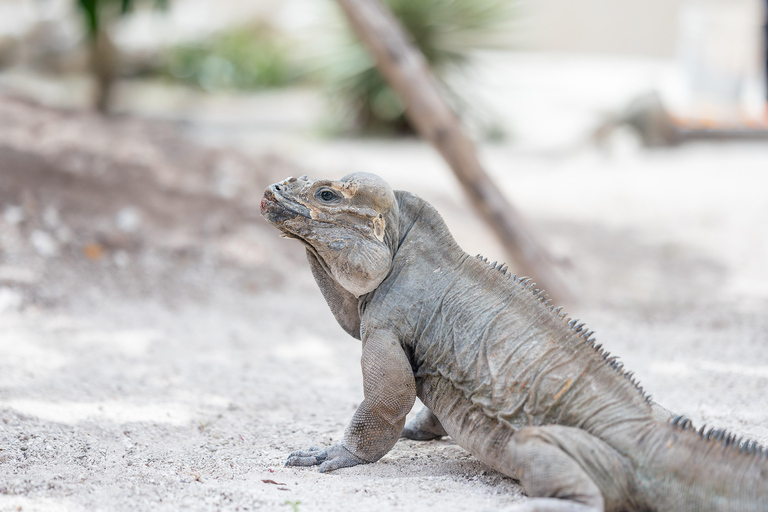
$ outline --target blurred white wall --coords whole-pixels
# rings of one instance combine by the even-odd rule
[[[692,6],[722,6],[732,11],[740,11],[754,20],[755,27],[763,24],[764,0],[508,0],[518,5],[518,17],[508,37],[521,49],[554,52],[611,54],[671,58],[677,55],[681,28],[685,23],[683,12]],[[119,24],[116,37],[122,48],[153,48],[203,36],[229,26],[255,19],[265,19],[287,32],[301,36],[310,26],[324,26],[333,30],[332,15],[337,11],[334,0],[170,0],[170,10],[163,12],[143,8]],[[81,21],[74,9],[75,0],[0,0],[0,36],[20,37],[44,20],[64,19],[76,30]]]
[[[764,23],[760,15],[765,0],[519,0],[520,6],[519,45],[528,50],[583,53],[604,53],[672,58],[678,51],[681,12],[692,5],[704,8],[723,6],[744,12],[753,17],[756,25]]]
[[[765,61],[763,33],[765,0],[729,0],[716,2],[687,2],[682,6],[679,21],[677,57],[689,94],[684,110],[688,113],[687,117],[704,122],[742,124],[766,122]]]

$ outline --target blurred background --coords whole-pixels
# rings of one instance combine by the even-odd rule
[[[502,256],[505,251],[469,205],[456,181],[431,148],[416,137],[397,94],[387,86],[365,49],[357,42],[336,4],[329,0],[0,0],[0,126],[7,239],[16,238],[46,269],[52,254],[95,262],[125,262],[149,231],[150,208],[168,223],[157,227],[156,242],[180,244],[196,254],[202,251],[196,236],[230,236],[244,259],[265,264],[273,251],[259,231],[265,227],[253,206],[266,185],[291,173],[336,177],[358,170],[380,173],[397,188],[411,189],[438,205],[462,244],[471,251]],[[664,224],[688,204],[725,219],[729,197],[743,206],[752,191],[756,209],[762,206],[764,157],[768,141],[766,4],[763,0],[584,1],[551,0],[390,0],[386,2],[428,61],[445,98],[479,146],[482,163],[502,191],[530,220],[561,269],[568,274],[576,251],[574,237],[543,227],[579,215],[586,221],[608,226],[626,217]],[[225,201],[243,201],[233,219],[196,224],[197,234],[170,235],[164,230],[184,230],[178,208],[167,205],[155,183],[168,183]],[[48,169],[35,178],[8,155],[51,167],[54,176],[90,176],[110,199],[97,206],[97,193],[72,185],[72,208],[91,207],[106,219],[100,224],[87,214],[79,227],[69,225],[63,197],[35,198],[36,179],[50,180]],[[709,233],[711,245],[719,247],[724,235],[703,226],[683,226],[684,234]],[[138,197],[128,197],[123,182],[131,175]],[[576,271],[566,277],[581,288],[585,273]],[[250,234],[247,240],[234,233],[239,222]],[[652,225],[647,229],[657,237],[664,227]],[[4,293],[24,301],[12,286]],[[765,248],[746,237],[740,243]],[[761,264],[751,270],[766,276]]]
[[[289,451],[338,438],[361,395],[357,346],[346,340],[318,293],[298,242],[282,239],[258,214],[263,188],[290,175],[337,178],[356,170],[378,173],[396,188],[414,191],[438,207],[463,249],[506,261],[505,251],[469,202],[455,177],[434,149],[416,136],[397,94],[385,83],[332,0],[0,0],[0,420],[0,510],[155,509],[202,506],[233,510],[246,502],[273,510],[300,501],[311,510],[337,510],[339,502],[375,510],[362,494],[349,495],[363,475],[349,471],[338,490],[311,479],[279,492],[275,483],[294,479],[281,463]],[[385,0],[431,65],[445,99],[473,137],[485,170],[526,221],[575,295],[568,304],[637,375],[660,403],[704,421],[768,440],[768,411],[753,407],[768,395],[768,147],[766,1],[752,0]],[[400,478],[417,451],[449,465],[446,473],[409,474],[408,503],[475,511],[479,498],[496,510],[520,490],[438,442],[429,448],[400,444],[380,470],[382,478]],[[437,497],[425,477],[451,480]],[[392,497],[386,510],[410,510]],[[471,485],[461,474],[484,474]],[[507,499],[495,491],[509,485]],[[322,502],[312,492],[330,492]]]
[[[238,127],[234,139],[254,135],[246,146],[287,143],[298,135],[313,137],[354,133],[388,135],[405,132],[401,104],[374,75],[371,59],[355,42],[333,1],[276,0],[207,2],[203,0],[3,0],[0,4],[0,84],[5,92],[28,97],[47,105],[70,108],[96,107],[104,112],[189,122],[196,127]],[[765,2],[760,0],[584,1],[575,3],[564,0],[392,1],[388,4],[401,19],[452,96],[454,106],[474,128],[477,138],[551,150],[568,148],[583,142],[605,119],[618,117],[635,101],[653,93],[678,125],[715,128],[765,127],[766,107]]]

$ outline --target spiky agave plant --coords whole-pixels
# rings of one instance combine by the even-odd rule
[[[443,80],[447,71],[466,66],[473,50],[503,46],[509,40],[502,31],[509,28],[516,0],[382,0],[394,15],[398,18],[426,59],[432,70],[456,107],[460,100]],[[405,116],[405,108],[399,97],[388,85],[377,69],[373,60],[362,46],[350,35],[331,67],[330,93],[341,110],[341,117],[348,121],[352,129],[369,134],[401,134],[414,132]]]

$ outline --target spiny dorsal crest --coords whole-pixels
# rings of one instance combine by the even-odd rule
[[[579,320],[570,318],[567,313],[561,313],[562,306],[555,308],[543,290],[536,289],[535,284],[530,277],[519,277],[515,274],[510,276],[511,280],[530,292],[555,315],[562,320],[576,333],[584,340],[585,344],[594,350],[609,366],[633,385],[650,406],[653,397],[645,393],[644,389],[634,377],[634,373],[624,370],[622,361],[618,361],[618,356],[610,356],[609,352],[603,349],[601,344],[597,344],[592,331],[587,329],[584,323],[579,323]],[[479,254],[475,257],[505,275],[508,275],[508,268],[506,264],[495,261],[490,263],[487,258]]]
[[[761,446],[757,441],[747,440],[723,429],[719,429],[711,428],[707,429],[705,425],[698,429],[694,427],[692,421],[686,416],[680,415],[670,419],[669,422],[671,426],[679,430],[693,433],[699,438],[707,442],[714,442],[719,443],[722,447],[730,449],[744,455],[768,460],[768,448]]]

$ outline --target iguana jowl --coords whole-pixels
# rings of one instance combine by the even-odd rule
[[[427,202],[408,192],[394,191],[378,176],[357,172],[338,181],[289,178],[268,188],[261,203],[262,215],[286,235],[304,243],[312,272],[337,321],[352,336],[362,340],[362,367],[365,396],[339,444],[290,454],[287,466],[320,465],[321,472],[376,461],[388,452],[401,435],[414,439],[433,439],[446,434],[486,464],[520,481],[531,500],[518,506],[521,511],[768,511],[768,450],[719,430],[694,429],[687,418],[674,417],[650,400],[628,372],[596,343],[584,326],[560,313],[528,279],[507,275],[506,268],[466,254],[458,247],[438,213]],[[405,428],[405,418],[418,396],[427,407]]]

